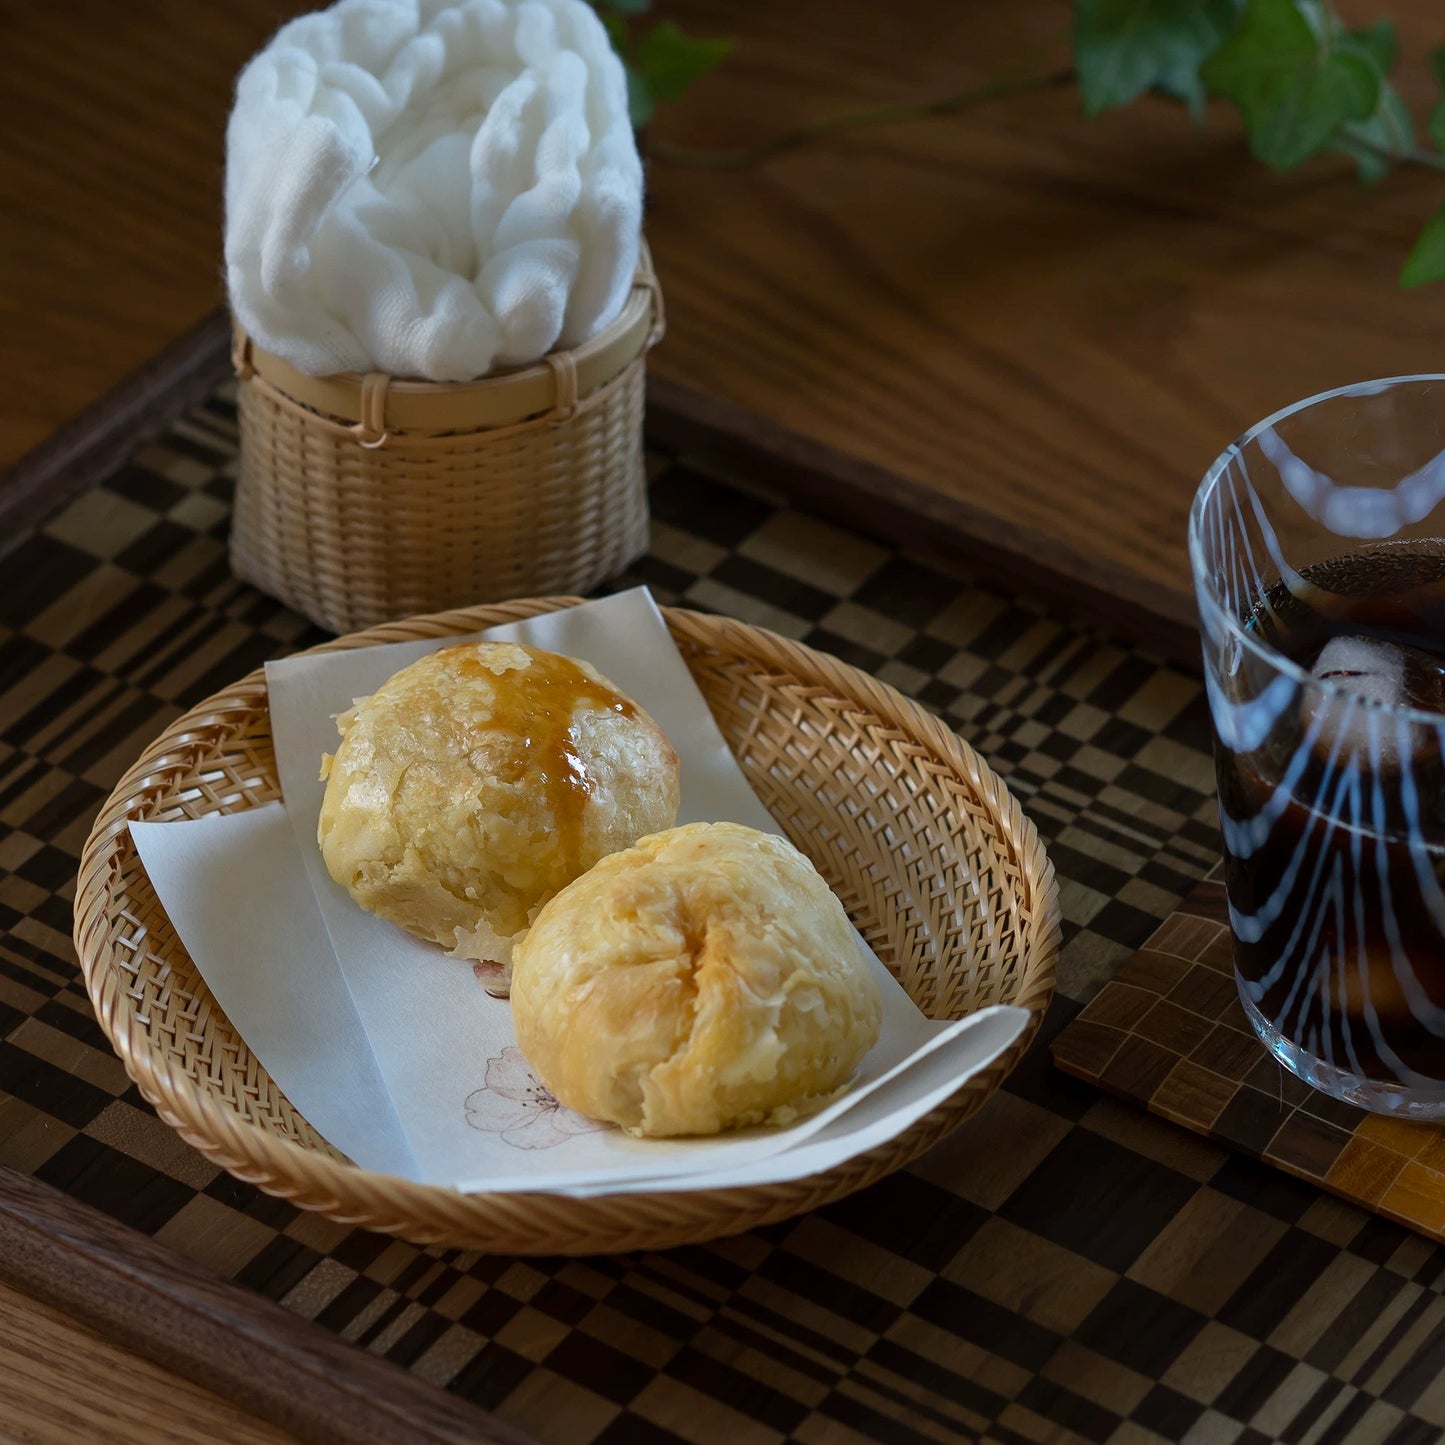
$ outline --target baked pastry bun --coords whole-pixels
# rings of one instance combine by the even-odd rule
[[[657,834],[603,860],[547,902],[514,952],[511,999],[518,1043],[538,1077],[564,1105],[642,1136],[705,1135],[752,1123],[787,1123],[823,1102],[847,1082],[880,1033],[882,998],[865,951],[840,902],[807,859],[785,839],[730,823],[688,825]]]
[[[512,941],[541,903],[608,854],[675,822],[679,796],[678,757],[656,722],[585,662],[513,643],[480,642],[446,647],[409,665],[337,719],[341,742],[335,755],[321,760],[326,786],[317,837],[328,872],[362,907],[463,958],[508,962]]]

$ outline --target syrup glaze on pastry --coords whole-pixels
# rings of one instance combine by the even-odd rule
[[[678,802],[678,763],[666,737],[647,713],[584,662],[517,644],[482,642],[442,648],[403,669],[337,719],[342,741],[334,757],[322,758],[326,787],[317,836],[329,872],[364,908],[464,958],[508,961],[512,937],[524,929],[540,904],[606,855],[674,821]]]
[[[513,954],[512,1007],[518,1042],[539,1078],[566,1106],[646,1136],[702,1135],[748,1124],[785,1123],[818,1106],[845,1084],[880,1033],[882,1001],[867,956],[839,901],[806,858],[785,839],[721,822],[674,827],[604,859],[546,903]]]

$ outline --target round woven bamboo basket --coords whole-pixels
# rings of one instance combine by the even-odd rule
[[[416,1241],[498,1253],[590,1253],[666,1247],[737,1232],[820,1206],[908,1163],[976,1112],[1023,1055],[1051,998],[1059,931],[1055,873],[1033,826],[1000,780],[940,720],[864,673],[806,647],[736,621],[669,609],[667,624],[746,775],[783,830],[818,866],[868,941],[926,1015],[951,1019],[993,1003],[1013,1003],[1030,1011],[1030,1025],[1007,1053],[897,1138],[825,1173],[782,1185],[578,1199],[544,1195],[468,1194],[362,1171],[332,1149],[276,1088],[212,998],[166,917],[131,843],[128,821],[179,819],[256,807],[279,797],[263,672],[256,671],[175,722],[130,769],[105,805],[84,850],[76,903],[75,942],[97,1017],[138,1088],[182,1137],[231,1173],[305,1209]],[[553,598],[457,611],[379,627],[326,645],[328,650],[468,632],[575,603]]]
[[[236,329],[232,354],[239,385],[240,462],[230,549],[234,573],[329,629],[341,633],[410,614],[525,595],[586,591],[624,568],[647,548],[648,517],[642,435],[646,354],[664,332],[661,293],[646,249],[628,301],[616,321],[576,350],[552,353],[535,365],[456,385],[401,380],[379,373],[307,377]]]

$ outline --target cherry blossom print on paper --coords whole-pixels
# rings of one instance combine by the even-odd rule
[[[478,1131],[498,1133],[504,1143],[519,1149],[549,1149],[577,1135],[614,1128],[604,1121],[594,1120],[564,1107],[537,1079],[519,1048],[508,1045],[501,1054],[488,1060],[484,1085],[465,1098],[466,1122]]]

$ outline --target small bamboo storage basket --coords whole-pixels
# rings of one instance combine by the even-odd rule
[[[739,622],[669,608],[668,626],[746,775],[783,830],[817,865],[869,942],[926,1015],[951,1019],[992,1003],[1013,1003],[1030,1011],[1030,1025],[1007,1053],[895,1139],[825,1173],[780,1185],[579,1199],[545,1195],[467,1194],[362,1171],[333,1150],[280,1093],[215,1003],[157,899],[129,836],[130,819],[175,820],[256,807],[279,797],[263,673],[259,670],[181,717],[137,760],[105,805],[84,850],[76,903],[75,943],[98,1019],[142,1093],[186,1140],[230,1173],[309,1210],[420,1242],[499,1253],[590,1253],[673,1246],[746,1229],[817,1207],[906,1164],[975,1113],[1022,1057],[1050,1000],[1060,933],[1054,872],[1033,826],[1000,780],[940,721],[890,688],[826,655]],[[326,650],[461,633],[568,605],[574,599],[548,599],[458,611],[384,626],[328,644]]]
[[[576,350],[552,353],[539,364],[465,383],[441,384],[394,379],[381,373],[308,377],[235,331],[233,359],[239,384],[240,465],[231,540],[234,573],[330,630],[344,632],[416,613],[525,595],[582,592],[623,569],[647,547],[648,518],[642,436],[646,354],[664,332],[661,293],[647,250],[622,315]]]

